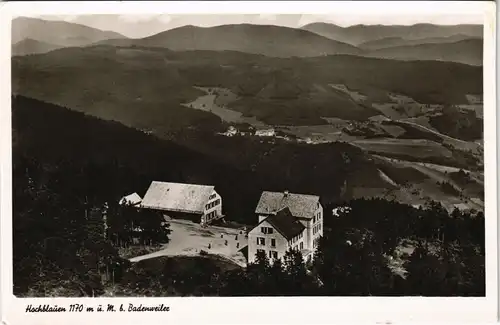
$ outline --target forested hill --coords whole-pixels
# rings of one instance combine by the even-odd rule
[[[97,201],[116,200],[123,195],[135,192],[142,196],[152,180],[206,184],[213,184],[224,199],[224,212],[232,220],[250,224],[255,222],[254,209],[263,190],[282,191],[286,189],[302,193],[315,193],[328,202],[338,199],[341,187],[350,174],[357,170],[376,173],[376,169],[359,149],[344,143],[337,143],[313,146],[294,143],[242,138],[238,139],[211,135],[195,130],[187,136],[199,136],[200,146],[187,148],[114,122],[105,121],[60,107],[17,95],[13,100],[13,148],[14,186],[16,186],[16,172],[23,173],[28,162],[37,161],[45,170],[39,175],[42,179],[51,173],[58,175],[57,190],[64,193],[70,191],[81,197],[95,197]],[[230,158],[216,152],[206,153],[203,142],[214,142],[233,154]]]

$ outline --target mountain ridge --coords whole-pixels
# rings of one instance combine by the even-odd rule
[[[41,54],[45,53],[61,48],[61,46],[40,41],[35,40],[30,38],[26,38],[12,45],[11,50],[12,48],[12,55],[15,56],[20,55],[37,54]]]
[[[52,21],[28,17],[18,17],[12,20],[12,39],[11,43],[15,44],[25,39],[32,39],[41,42],[52,44],[59,46],[85,46],[105,39],[116,38],[126,38],[125,36],[113,31],[106,31],[80,24],[62,21]]]
[[[210,50],[214,51],[227,50],[266,55],[273,57],[303,57],[318,56],[330,54],[361,54],[362,50],[352,45],[328,39],[311,32],[293,28],[272,25],[230,24],[211,27],[200,27],[189,25],[168,30],[142,39],[118,40],[107,40],[100,42],[100,44],[145,46],[150,47],[161,47],[179,51],[194,50]]]
[[[483,26],[472,24],[450,25],[421,24],[407,25],[355,25],[344,28],[334,24],[324,23],[313,23],[302,26],[301,28],[331,39],[351,44],[357,46],[365,42],[371,41],[388,37],[402,37],[411,38],[442,37],[451,36],[457,34],[464,34],[473,37],[482,37],[483,33]]]
[[[371,51],[386,48],[401,46],[405,46],[427,44],[442,44],[453,43],[464,40],[471,39],[477,39],[481,40],[482,39],[477,37],[473,37],[463,34],[457,34],[452,36],[444,37],[431,37],[419,39],[408,39],[401,37],[388,37],[371,41],[366,42],[359,45],[360,48]]]
[[[370,52],[365,56],[389,59],[404,60],[421,60],[423,59],[462,63],[477,66],[481,66],[483,63],[483,41],[479,39],[466,39],[457,42],[442,44],[434,43],[400,46],[384,48]]]

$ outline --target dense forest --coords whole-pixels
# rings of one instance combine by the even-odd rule
[[[186,148],[113,122],[103,121],[63,108],[19,96],[13,99],[13,187],[14,293],[19,296],[94,296],[112,293],[118,295],[441,295],[484,295],[484,216],[482,212],[464,213],[457,210],[450,214],[436,202],[420,209],[384,200],[359,200],[339,203],[340,189],[347,174],[370,166],[360,151],[346,144],[310,146],[274,143],[235,142],[235,156],[222,159],[214,152],[209,154],[202,148]],[[302,189],[325,194],[325,232],[314,264],[305,266],[299,253],[289,252],[283,262],[271,265],[264,256],[244,270],[207,256],[188,258],[165,258],[131,264],[120,256],[119,250],[135,243],[156,244],[168,243],[169,228],[156,213],[116,205],[121,196],[137,191],[141,196],[152,180],[166,180],[184,182],[214,183],[225,200],[226,213],[237,221],[249,224],[255,223],[253,210],[262,190]],[[390,260],[399,258],[399,249],[406,245],[416,247],[414,253],[403,259],[405,272],[399,274],[390,267]],[[351,208],[335,217],[332,209],[340,204]],[[321,166],[337,166],[322,173]],[[289,162],[287,168],[281,168],[283,159]]]

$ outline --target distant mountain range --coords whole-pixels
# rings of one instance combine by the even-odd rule
[[[125,36],[115,32],[101,30],[83,25],[60,21],[48,21],[36,18],[20,17],[12,20],[12,44],[18,43],[24,40],[29,39],[43,43],[50,44],[61,47],[84,46],[107,39],[126,38]],[[35,46],[37,49],[39,46]]]
[[[206,28],[191,26],[185,26],[166,31],[146,38],[133,40],[107,40],[99,43],[118,45],[131,45],[153,47],[161,47],[179,51],[194,50],[203,50],[222,51],[226,50],[258,54],[275,57],[306,57],[336,54],[362,54],[362,50],[352,45],[328,39],[308,31],[292,28],[268,25],[259,25],[241,24],[239,25],[228,25]]]
[[[357,46],[367,42],[389,38],[402,38],[412,40],[431,38],[444,38],[456,35],[463,35],[473,38],[483,38],[483,25],[454,25],[450,26],[446,25],[418,24],[408,26],[394,25],[357,25],[346,27],[341,27],[334,24],[324,23],[311,23],[300,28],[307,30],[330,39],[346,43]]]
[[[442,26],[426,24],[407,26],[358,25],[344,28],[332,24],[320,23],[309,24],[300,29],[270,25],[253,25],[249,24],[227,25],[206,28],[189,25],[165,31],[145,38],[131,39],[115,32],[101,30],[83,25],[60,21],[49,21],[33,18],[18,18],[13,21],[12,55],[21,55],[43,53],[63,47],[85,46],[99,44],[118,46],[132,46],[166,48],[176,51],[206,50],[211,51],[235,51],[272,57],[290,58],[295,57],[310,57],[343,54],[401,60],[435,60],[455,62],[473,65],[482,65],[482,25],[473,25]]]
[[[369,52],[366,56],[388,59],[407,60],[427,60],[448,61],[473,65],[482,65],[483,59],[483,41],[480,39],[466,39],[458,42],[440,44],[434,43],[413,45],[401,46],[380,49]]]
[[[445,44],[458,42],[464,40],[470,39],[482,41],[480,37],[475,38],[464,34],[458,34],[447,37],[431,37],[419,39],[408,39],[401,37],[388,37],[371,41],[366,42],[357,46],[365,50],[376,50],[385,48],[405,46],[415,45],[430,44]]]

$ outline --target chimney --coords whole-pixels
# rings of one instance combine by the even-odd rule
[[[289,192],[290,191],[286,190],[284,192],[284,197],[288,197]]]

